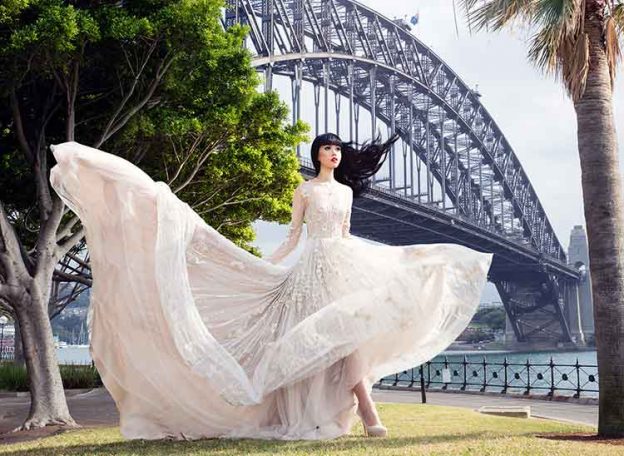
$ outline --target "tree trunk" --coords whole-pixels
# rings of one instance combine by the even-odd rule
[[[624,437],[624,229],[622,189],[618,159],[612,102],[612,89],[603,38],[604,14],[604,0],[587,0],[584,30],[589,35],[590,49],[590,65],[585,92],[576,103],[578,144],[582,174],[583,199],[588,238],[594,312],[599,381],[599,419],[598,434],[607,437]]]
[[[33,280],[31,286],[24,290],[20,304],[16,307],[17,319],[22,337],[24,358],[29,376],[31,400],[29,416],[23,424],[15,430],[24,430],[56,424],[73,427],[77,426],[69,412],[63,387],[54,344],[52,329],[47,310],[48,298],[47,288],[50,280],[46,281],[44,276]]]
[[[15,332],[14,333],[14,363],[20,365],[24,365],[24,360],[23,347],[21,336],[21,332],[19,329],[19,325],[16,320],[14,323]]]

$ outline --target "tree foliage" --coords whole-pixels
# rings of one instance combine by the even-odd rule
[[[123,156],[141,166],[156,179],[166,181],[214,227],[250,252],[254,234],[250,224],[256,219],[287,222],[291,193],[300,180],[293,147],[303,139],[304,125],[287,125],[287,108],[274,93],[257,93],[258,77],[250,64],[250,53],[241,46],[246,29],[236,27],[223,31],[220,21],[221,2],[214,0],[105,2],[39,0],[6,2],[0,10],[0,94],[4,102],[0,111],[0,173],[0,196],[27,246],[33,247],[40,224],[38,189],[32,182],[47,179],[48,144],[74,140]],[[32,169],[43,154],[40,176]]]
[[[17,318],[31,388],[31,409],[22,430],[54,423],[75,426],[66,404],[56,360],[49,317],[58,313],[70,301],[53,294],[75,282],[70,295],[74,297],[91,284],[88,256],[80,252],[85,238],[79,219],[66,209],[49,184],[49,170],[54,161],[48,146],[72,140],[113,153],[138,164],[154,178],[166,182],[209,223],[240,246],[259,255],[250,242],[255,238],[250,224],[256,219],[288,221],[292,191],[301,180],[293,147],[301,141],[306,130],[304,124],[288,125],[286,107],[274,93],[257,93],[259,79],[242,44],[246,29],[237,26],[224,31],[221,25],[222,2],[215,0],[135,0],[131,1],[9,0],[0,3],[0,307]]]

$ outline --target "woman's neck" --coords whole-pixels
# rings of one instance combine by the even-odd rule
[[[334,174],[334,169],[325,167],[322,166],[318,174],[315,179],[318,181],[323,182],[333,182],[335,181]]]

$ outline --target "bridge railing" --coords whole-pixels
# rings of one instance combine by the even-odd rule
[[[465,355],[461,361],[451,361],[445,356],[443,360],[429,361],[422,365],[381,379],[376,385],[397,389],[414,388],[436,389],[449,390],[456,389],[462,391],[470,390],[483,392],[492,391],[504,393],[529,395],[534,392],[543,392],[546,396],[563,395],[572,395],[575,399],[583,396],[598,397],[598,371],[596,365],[578,363],[578,358],[574,364],[555,363],[552,358],[546,363],[535,363],[527,359],[525,363],[509,362],[506,356],[502,362],[488,362],[485,355],[481,361],[469,361]]]

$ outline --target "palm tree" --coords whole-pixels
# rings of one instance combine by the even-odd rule
[[[470,28],[498,30],[515,22],[528,26],[534,33],[530,38],[529,60],[546,73],[550,74],[563,83],[574,104],[577,117],[577,136],[582,175],[583,199],[588,238],[595,322],[600,394],[598,435],[616,437],[624,437],[624,225],[622,187],[618,159],[612,100],[612,94],[615,72],[621,56],[619,42],[624,34],[624,0],[458,0],[466,13]]]

